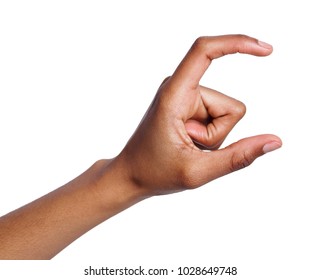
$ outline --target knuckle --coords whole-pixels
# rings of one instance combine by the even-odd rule
[[[206,49],[206,47],[208,43],[208,37],[204,36],[202,36],[197,38],[192,46],[192,49],[201,51]]]
[[[236,100],[235,99],[235,103],[232,109],[231,108],[231,113],[235,116],[240,119],[241,118],[246,114],[246,106],[243,102]]]
[[[240,41],[243,41],[248,39],[249,37],[247,35],[241,34],[236,34],[236,35]]]
[[[248,44],[251,39],[249,36],[242,34],[238,34],[237,37],[237,43],[238,49],[242,49],[244,53],[249,51],[248,47],[249,49],[249,44]]]
[[[165,84],[171,77],[172,76],[168,76],[162,81],[161,86]]]
[[[235,37],[237,40],[238,44],[244,44],[248,41],[249,37],[247,35],[241,34],[236,34]]]
[[[231,158],[230,163],[230,171],[233,172],[244,168],[249,166],[253,162],[255,158],[249,154],[245,152],[241,153],[234,153]]]

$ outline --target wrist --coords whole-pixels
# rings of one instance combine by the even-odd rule
[[[123,164],[122,160],[119,156],[112,159],[106,159],[98,160],[92,167],[97,175],[97,180],[95,184],[95,191],[98,196],[101,206],[107,218],[108,218],[120,212],[146,198],[151,196],[144,190],[136,185],[131,179],[126,168],[125,164]]]

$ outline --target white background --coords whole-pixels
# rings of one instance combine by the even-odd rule
[[[0,278],[9,279],[19,276],[29,280],[47,274],[46,279],[55,279],[66,274],[72,279],[89,279],[81,275],[87,266],[131,267],[138,265],[176,269],[180,266],[238,266],[239,275],[229,279],[321,279],[320,219],[321,215],[320,192],[320,59],[320,18],[318,1],[147,1],[3,1],[0,4],[0,216],[62,185],[81,173],[98,159],[117,156],[135,129],[163,79],[172,73],[197,36],[243,33],[271,43],[274,47],[274,53],[266,59],[237,54],[214,61],[201,83],[243,101],[247,106],[247,114],[227,139],[225,145],[247,136],[263,133],[274,133],[282,138],[284,145],[282,149],[258,159],[252,166],[208,184],[198,190],[149,199],[127,210],[94,229],[68,247],[51,262],[0,262]],[[181,279],[173,274],[162,279]],[[203,279],[216,279],[213,275]]]

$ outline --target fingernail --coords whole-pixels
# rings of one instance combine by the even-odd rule
[[[261,41],[258,40],[258,44],[262,47],[266,48],[267,49],[272,49],[273,48],[272,45],[269,44],[265,42]]]
[[[283,145],[279,142],[274,141],[269,143],[268,143],[263,146],[263,150],[264,154],[268,153],[280,148]]]

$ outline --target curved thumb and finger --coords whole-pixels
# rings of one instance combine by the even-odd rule
[[[269,152],[276,150],[282,146],[282,142],[280,138],[274,135],[268,134],[261,135],[245,138],[222,149],[206,153],[201,157],[201,161],[198,165],[200,169],[198,174],[205,183],[248,166],[257,158]]]

